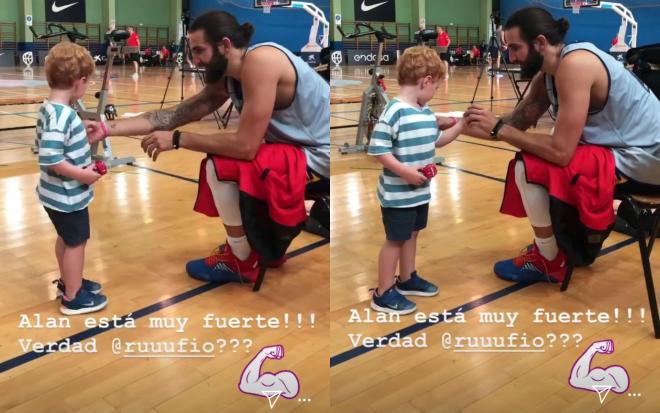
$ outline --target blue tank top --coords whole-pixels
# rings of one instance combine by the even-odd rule
[[[583,42],[565,46],[561,53],[561,58],[576,50],[586,50],[597,56],[606,68],[608,74],[609,88],[606,103],[602,109],[588,113],[587,121],[583,131],[581,142],[603,146],[612,148],[617,169],[628,177],[643,183],[660,185],[660,101],[638,77],[624,67],[622,63],[590,43]],[[546,74],[545,79],[546,88],[555,117],[559,109],[558,98],[553,77]]]
[[[282,46],[271,42],[265,42],[248,47],[246,54],[259,47],[273,47],[283,52],[292,64],[296,73],[296,88],[293,101],[288,107],[274,110],[265,137],[266,141],[272,143],[286,143],[300,146],[305,152],[308,167],[318,174],[329,178],[330,162],[330,127],[329,118],[330,88],[323,78],[304,61]],[[227,77],[227,89],[236,108],[240,112],[243,105],[243,99],[240,81]]]

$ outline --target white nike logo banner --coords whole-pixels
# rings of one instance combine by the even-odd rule
[[[361,6],[361,10],[365,12],[367,12],[376,8],[382,5],[387,3],[387,1],[386,1],[368,6],[365,4],[365,0],[363,0]]]
[[[45,6],[45,15],[47,21],[64,22],[86,22],[86,9],[85,0],[44,0]]]
[[[68,4],[61,6],[57,6],[55,1],[54,1],[51,8],[54,13],[59,13],[59,12],[71,7],[78,3],[77,2]]]
[[[392,22],[396,21],[395,0],[354,0],[355,21],[375,21]]]

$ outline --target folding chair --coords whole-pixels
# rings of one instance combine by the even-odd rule
[[[654,331],[656,339],[660,339],[660,321],[650,261],[650,256],[660,224],[660,196],[651,196],[634,194],[620,191],[615,194],[615,199],[619,199],[623,203],[627,203],[633,212],[631,225],[636,228],[641,260],[646,284]],[[561,286],[561,292],[566,291],[572,275],[573,270],[573,266],[570,262],[567,273]],[[648,234],[643,227],[642,221],[652,222],[648,229]]]

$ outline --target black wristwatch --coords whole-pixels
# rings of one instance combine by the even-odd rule
[[[496,139],[499,132],[502,127],[503,127],[504,123],[503,119],[499,119],[490,133],[490,136]]]
[[[179,149],[180,145],[180,141],[181,133],[179,130],[175,130],[173,133],[173,137],[172,139],[173,145],[175,149]]]

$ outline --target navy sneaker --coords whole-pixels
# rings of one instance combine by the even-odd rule
[[[377,289],[372,289],[373,292],[371,304],[371,308],[377,311],[403,315],[413,313],[416,309],[416,304],[400,294],[393,286],[379,296],[377,296]]]
[[[82,287],[88,291],[93,294],[99,294],[102,290],[102,285],[97,282],[83,278],[82,281]],[[56,292],[58,298],[65,294],[65,286],[63,282],[60,277],[60,279],[54,280],[52,283],[57,285],[57,294]]]
[[[84,288],[80,288],[77,293],[75,299],[70,301],[66,300],[64,296],[62,296],[60,310],[64,315],[73,315],[89,313],[98,311],[102,309],[106,306],[108,301],[107,297],[101,294],[93,294]]]
[[[426,296],[428,297],[437,295],[439,291],[438,287],[432,283],[420,277],[415,270],[413,272],[410,279],[404,282],[397,281],[396,285],[396,289],[400,294],[405,295]]]

